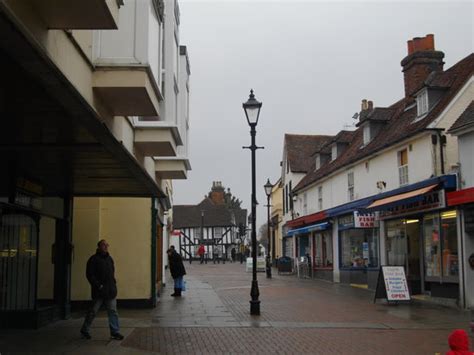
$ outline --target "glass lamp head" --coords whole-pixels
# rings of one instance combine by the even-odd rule
[[[256,100],[254,95],[253,88],[250,92],[249,99],[244,103],[242,105],[245,112],[248,123],[251,126],[256,126],[258,122],[261,106],[262,108],[262,103]]]

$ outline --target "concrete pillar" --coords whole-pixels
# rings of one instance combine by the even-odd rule
[[[73,218],[72,214],[73,208],[73,198],[69,196],[64,198],[64,219],[58,221],[56,237],[54,249],[55,253],[54,259],[55,263],[54,286],[54,293],[56,304],[59,305],[62,319],[67,319],[70,317],[71,307],[71,266],[73,246],[72,243],[72,224]]]

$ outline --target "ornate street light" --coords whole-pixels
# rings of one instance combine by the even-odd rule
[[[251,200],[251,225],[252,259],[253,263],[252,268],[252,280],[250,296],[251,296],[250,305],[250,315],[260,315],[260,310],[259,291],[257,277],[257,253],[256,230],[256,208],[257,204],[256,195],[256,173],[255,154],[257,149],[262,148],[256,146],[255,139],[256,133],[256,129],[262,105],[262,103],[256,100],[252,89],[250,92],[249,98],[246,102],[242,104],[248,123],[251,129],[250,131],[251,137],[251,145],[248,147],[243,147],[251,150],[252,191]]]
[[[273,187],[273,186],[267,178],[267,182],[264,186],[265,193],[267,197],[267,231],[268,247],[266,259],[266,274],[267,278],[271,278],[272,277],[271,266],[271,246],[270,225],[270,199]]]

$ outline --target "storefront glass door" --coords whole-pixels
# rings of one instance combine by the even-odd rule
[[[35,309],[36,305],[36,290],[38,239],[38,226],[36,221],[29,215],[19,213],[1,214],[0,225],[0,311],[22,311]]]
[[[407,277],[412,293],[419,293],[422,291],[421,284],[420,255],[420,220],[416,218],[406,219],[387,221],[386,226],[387,261],[388,265],[397,266],[404,266]]]

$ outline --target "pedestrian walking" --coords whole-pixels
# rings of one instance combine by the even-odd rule
[[[232,262],[235,262],[236,256],[236,250],[234,246],[231,250],[231,258]]]
[[[102,304],[104,304],[107,310],[110,333],[112,339],[121,340],[125,337],[119,333],[119,322],[116,299],[117,293],[117,289],[115,277],[114,261],[108,252],[109,244],[103,239],[98,242],[96,253],[89,258],[86,269],[86,276],[91,286],[92,304],[86,315],[80,332],[84,338],[91,339],[90,331],[90,327]]]
[[[448,340],[449,346],[451,350],[446,353],[446,355],[473,355],[474,353],[469,350],[469,339],[467,334],[465,330],[461,329],[456,329],[449,335]]]
[[[170,295],[173,297],[181,297],[182,290],[184,286],[184,281],[183,276],[187,274],[180,254],[176,252],[174,246],[171,246],[167,252],[169,260],[169,268],[172,276],[174,280],[174,293]]]
[[[200,259],[200,264],[203,264],[204,260],[205,248],[203,244],[201,244],[198,249],[197,253]]]

